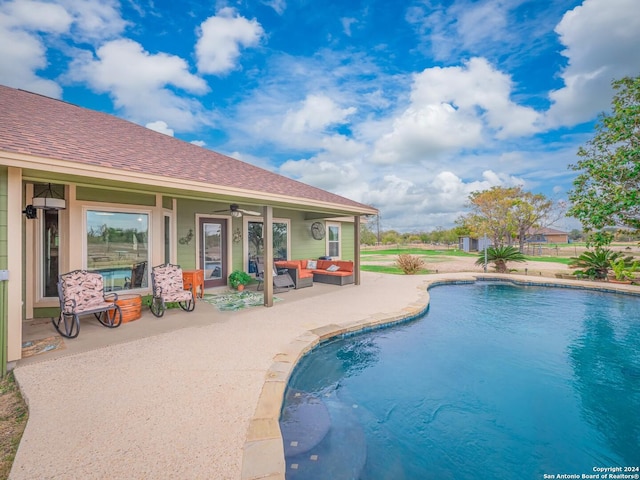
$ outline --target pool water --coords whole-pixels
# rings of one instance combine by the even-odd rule
[[[594,467],[640,466],[640,301],[638,297],[561,288],[523,287],[505,283],[481,282],[473,284],[440,286],[431,290],[429,312],[413,322],[323,343],[302,359],[290,378],[280,421],[287,464],[287,479],[422,479],[543,479],[545,475],[571,475],[594,474]]]

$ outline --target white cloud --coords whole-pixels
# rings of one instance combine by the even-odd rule
[[[206,142],[201,140],[196,140],[189,142],[195,145],[200,147],[204,147],[206,146]]]
[[[196,45],[196,53],[198,70],[205,74],[223,74],[238,67],[236,63],[240,54],[240,47],[250,47],[258,45],[264,33],[263,27],[255,20],[249,20],[238,15],[233,8],[225,7],[217,12],[216,16],[210,17],[201,24],[198,30],[199,38]]]
[[[57,82],[39,77],[35,72],[46,67],[47,63],[45,48],[39,38],[26,32],[7,29],[0,26],[0,83],[11,87],[20,88],[55,98],[62,98],[62,89]]]
[[[200,78],[189,73],[187,63],[179,57],[162,53],[153,55],[143,49],[141,45],[131,40],[115,40],[105,44],[97,50],[97,59],[88,53],[78,56],[72,64],[69,78],[79,82],[87,82],[89,86],[97,92],[111,94],[116,107],[123,110],[134,121],[145,124],[158,118],[164,118],[177,129],[182,131],[194,128],[205,121],[201,112],[202,108],[198,102],[174,93],[169,85],[193,94],[205,94],[208,90],[206,83]]]
[[[0,22],[3,26],[17,28],[32,31],[56,33],[62,33],[68,31],[73,20],[72,16],[60,5],[45,2],[25,0],[16,0],[0,5]]]
[[[277,13],[281,16],[283,14],[287,6],[285,0],[263,0],[262,3],[270,7]]]
[[[160,133],[170,136],[174,137],[174,130],[170,129],[165,121],[156,121],[155,122],[151,122],[146,124],[146,128],[148,128],[157,132]]]
[[[612,95],[611,82],[624,76],[636,76],[640,70],[640,55],[637,50],[640,43],[640,18],[637,0],[585,0],[582,5],[567,12],[560,23],[556,26],[556,30],[565,49],[562,53],[568,60],[568,64],[561,74],[565,87],[550,93],[553,104],[547,114],[549,126],[570,126],[593,119],[597,113],[608,110]]]
[[[47,56],[49,45],[63,45],[65,36],[71,36],[74,42],[92,41],[96,43],[106,38],[112,38],[122,32],[127,24],[121,17],[118,10],[119,4],[113,0],[87,0],[80,2],[73,0],[61,0],[56,3],[30,0],[16,0],[0,4],[0,82],[7,85],[22,88],[56,98],[62,98],[62,89],[56,81],[42,78],[38,73],[49,66]]]
[[[81,42],[86,41],[94,44],[98,44],[104,40],[115,38],[121,34],[129,24],[123,19],[120,13],[120,3],[116,0],[57,0],[74,18],[72,29],[75,42]]]
[[[350,37],[352,33],[351,30],[351,26],[356,23],[357,23],[357,19],[349,17],[342,17],[340,20],[343,27],[344,34]]]
[[[310,132],[322,131],[327,127],[331,125],[344,123],[347,117],[357,111],[354,107],[344,108],[340,108],[331,98],[321,95],[308,95],[299,109],[287,111],[282,126],[283,131],[287,134],[293,133],[300,134]]]
[[[510,100],[512,83],[509,77],[493,68],[484,58],[474,58],[461,67],[429,68],[414,77],[409,107],[394,119],[391,131],[383,135],[376,143],[374,158],[375,163],[407,163],[434,159],[443,153],[482,145],[492,138],[501,139],[533,133],[537,130],[538,113],[532,109],[518,105]]]

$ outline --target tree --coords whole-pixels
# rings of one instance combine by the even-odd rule
[[[570,166],[573,170],[581,172],[573,182],[574,187],[569,193],[569,199],[573,203],[568,213],[582,222],[584,230],[592,233],[590,242],[599,245],[607,244],[612,237],[602,230],[609,226],[630,228],[634,230],[640,230],[640,77],[626,77],[613,82],[614,94],[611,114],[601,114],[595,128],[596,134],[584,147],[580,147],[577,154],[580,159],[576,164]]]
[[[524,251],[524,244],[527,235],[532,228],[545,226],[553,223],[561,213],[561,204],[556,204],[542,195],[524,191],[521,186],[508,188],[502,187],[494,187],[488,190],[473,192],[469,197],[469,204],[472,209],[471,213],[458,219],[459,228],[465,229],[472,235],[477,237],[486,234],[490,237],[494,246],[511,245],[514,238],[519,238],[520,251]]]

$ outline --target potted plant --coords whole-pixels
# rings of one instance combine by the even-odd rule
[[[634,274],[638,269],[638,264],[637,260],[632,263],[621,257],[620,257],[611,263],[611,268],[613,272],[613,276],[609,278],[609,281],[616,283],[623,283],[630,284],[634,278]]]
[[[241,270],[234,270],[229,276],[229,285],[233,288],[237,289],[238,291],[242,291],[245,285],[249,284],[253,278],[249,274]]]

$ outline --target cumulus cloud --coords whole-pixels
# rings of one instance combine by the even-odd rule
[[[204,147],[206,146],[206,142],[201,140],[196,140],[189,142],[195,145],[200,147]]]
[[[106,43],[97,50],[97,59],[88,53],[78,56],[72,64],[69,78],[78,82],[85,82],[94,90],[101,93],[108,93],[113,99],[116,107],[123,110],[134,121],[145,124],[158,118],[163,118],[179,130],[189,130],[204,122],[200,104],[186,97],[180,96],[173,92],[170,86],[195,94],[202,94],[208,91],[207,85],[201,78],[189,73],[187,63],[179,57],[162,53],[153,55],[146,51],[137,42],[122,39]]]
[[[593,119],[597,113],[607,110],[610,104],[612,91],[611,82],[624,76],[636,76],[640,70],[640,56],[637,49],[640,44],[640,17],[637,13],[638,4],[636,0],[585,0],[583,4],[567,12],[555,29],[565,49],[561,52],[567,59],[567,66],[560,75],[564,82],[564,87],[550,93],[550,98],[553,103],[548,112],[547,119],[550,127],[569,126]]]
[[[240,54],[240,47],[250,47],[258,45],[264,33],[262,26],[255,20],[250,20],[238,15],[234,8],[226,7],[218,11],[216,15],[209,18],[201,24],[198,30],[199,38],[196,45],[196,53],[198,69],[203,74],[222,74],[237,68],[237,61]]]
[[[343,123],[348,116],[356,112],[355,107],[341,108],[329,97],[322,95],[308,95],[298,110],[290,110],[286,113],[282,127],[285,132],[298,134],[307,132],[322,131],[328,126]]]
[[[521,106],[511,101],[512,83],[509,77],[492,67],[485,58],[473,58],[463,66],[430,68],[415,76],[410,99],[410,106],[394,120],[392,130],[384,135],[376,144],[374,161],[378,163],[402,163],[420,161],[427,157],[436,157],[444,152],[474,147],[486,141],[485,135],[501,139],[529,134],[536,131],[539,114],[533,109]]]
[[[174,137],[174,130],[168,127],[167,123],[163,121],[157,121],[151,122],[146,124],[146,128],[148,128],[157,132],[170,136]]]
[[[88,0],[81,2],[70,0],[61,0],[56,3],[32,0],[16,0],[0,4],[0,82],[9,86],[18,87],[56,98],[62,98],[62,89],[56,81],[40,77],[37,72],[48,67],[47,55],[48,47],[42,35],[47,35],[47,41],[58,41],[66,35],[73,35],[74,41],[95,43],[107,38],[111,38],[121,33],[127,25],[118,12],[118,3],[112,0]]]
[[[0,4],[0,83],[13,87],[17,87],[43,94],[55,98],[61,98],[62,90],[56,81],[40,78],[36,72],[47,67],[46,46],[40,37],[40,33],[61,34],[68,31],[73,20],[71,16],[62,6],[42,2],[28,1],[14,1]]]

